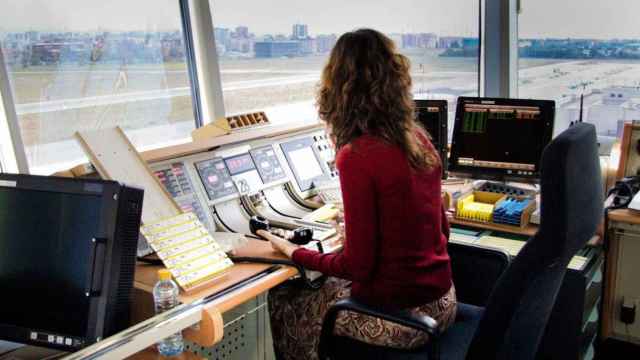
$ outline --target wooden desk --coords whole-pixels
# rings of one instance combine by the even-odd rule
[[[223,313],[286,281],[299,273],[295,267],[283,266],[281,268],[261,278],[227,294],[217,299],[213,302],[218,310]],[[191,303],[195,301],[220,292],[258,274],[271,267],[271,265],[248,263],[236,264],[223,275],[209,285],[189,294],[181,293],[180,300],[184,303]],[[136,323],[153,316],[153,309],[151,295],[153,287],[157,281],[157,271],[162,267],[157,265],[148,265],[139,263],[136,268],[136,273],[134,283],[135,287],[133,317]],[[269,242],[257,240],[249,240],[248,244],[242,248],[237,250],[235,256],[240,257],[254,257],[286,260],[284,255],[274,252]]]
[[[212,303],[220,313],[224,313],[248,301],[295,276],[299,273],[295,267],[281,266],[280,268],[261,278],[255,280],[216,299]],[[152,290],[157,280],[157,271],[161,266],[139,263],[136,268],[132,312],[133,323],[138,323],[152,317],[154,313]],[[235,265],[222,276],[209,285],[195,292],[187,294],[181,293],[180,300],[184,303],[190,303],[218,293],[242,282],[264,271],[273,265],[268,265],[249,263],[240,263]],[[277,259],[285,259],[284,256],[274,251],[269,242],[257,240],[249,240],[247,245],[236,251],[235,256],[240,257],[253,257]],[[168,359],[159,355],[155,349],[151,348],[134,355],[130,358],[140,360],[145,359]],[[177,359],[200,359],[192,353],[186,351],[182,357]]]
[[[626,223],[640,225],[640,212],[632,210],[626,209],[620,209],[609,212],[609,220],[612,221],[624,222]]]

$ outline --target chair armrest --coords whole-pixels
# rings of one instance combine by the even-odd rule
[[[439,337],[440,333],[437,321],[428,316],[414,315],[407,311],[393,311],[383,310],[357,301],[352,298],[347,298],[338,301],[335,305],[330,308],[324,317],[319,346],[319,356],[321,360],[328,358],[331,341],[337,318],[340,312],[345,311],[349,311],[378,318],[404,326],[428,333],[434,338]]]

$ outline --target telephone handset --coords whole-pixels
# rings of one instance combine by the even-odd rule
[[[631,209],[640,211],[640,199],[639,195],[640,185],[640,177],[636,176],[627,177],[620,180],[615,183],[614,187],[609,190],[607,196],[607,209],[613,209],[629,208]]]
[[[237,263],[241,262],[260,263],[267,264],[292,266],[297,268],[301,279],[304,285],[313,290],[321,288],[327,278],[323,274],[316,272],[308,271],[301,266],[290,260],[284,260],[264,258],[244,257],[231,257],[231,260]],[[275,235],[282,237],[298,245],[305,245],[310,243],[313,237],[313,229],[302,227],[292,231],[288,231],[272,228],[267,219],[257,216],[253,216],[250,220],[250,230],[255,236],[258,230],[263,230],[268,231]],[[321,242],[317,242],[319,252],[322,252]]]
[[[301,227],[290,231],[271,227],[269,221],[263,217],[253,216],[250,220],[250,229],[253,234],[256,235],[258,230],[264,230],[283,238],[297,245],[307,245],[313,238],[313,229],[305,227]]]

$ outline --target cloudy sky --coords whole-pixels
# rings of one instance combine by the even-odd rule
[[[339,33],[362,26],[373,27],[385,32],[433,32],[443,35],[477,36],[478,11],[477,0],[319,0],[311,1],[289,0],[211,0],[215,25],[221,27],[233,27],[246,24],[256,34],[277,33],[290,34],[292,23],[299,22],[308,24],[312,34],[325,33]],[[178,0],[2,0],[0,4],[0,31],[47,30],[65,31],[100,30],[144,30],[149,31],[175,29],[180,28],[178,5]],[[520,17],[520,37],[561,37],[640,38],[640,28],[637,24],[637,17],[640,12],[640,0],[523,0],[523,12]]]

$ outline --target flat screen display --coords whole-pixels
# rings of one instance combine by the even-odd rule
[[[323,175],[323,171],[319,164],[315,155],[310,147],[292,151],[289,154],[293,164],[302,181],[308,181]]]
[[[416,108],[416,119],[428,133],[430,135],[432,143],[438,152],[442,162],[443,178],[446,178],[446,173],[448,165],[448,104],[446,100],[415,100]]]
[[[256,169],[250,154],[246,154],[224,159],[225,163],[231,175],[233,176]]]
[[[539,165],[543,150],[551,140],[555,113],[555,105],[553,101],[510,99],[461,98],[458,101],[452,146],[450,171],[468,173],[478,176],[525,178],[535,179],[539,178]]]
[[[314,150],[314,146],[318,146],[312,137],[294,140],[290,142],[281,144],[281,148],[298,184],[300,191],[307,191],[313,189],[316,182],[320,182],[326,179],[329,179],[329,175],[325,171],[320,162],[320,155]]]
[[[0,187],[0,288],[3,295],[0,310],[0,325],[13,326],[62,334],[72,337],[83,337],[87,331],[90,300],[85,294],[88,285],[87,272],[91,267],[89,261],[92,248],[92,239],[100,233],[102,201],[100,196],[16,189]]]

